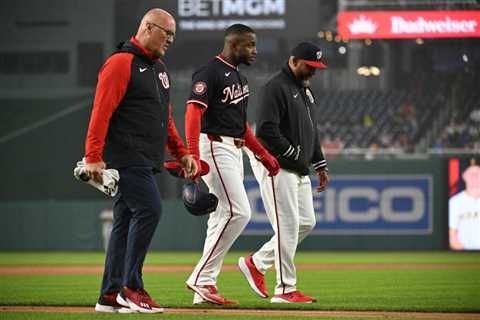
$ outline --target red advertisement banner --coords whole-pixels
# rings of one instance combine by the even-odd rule
[[[337,18],[338,24],[338,32],[341,37],[349,39],[378,39],[401,38],[461,38],[480,37],[480,11],[369,11],[351,11],[339,13]]]

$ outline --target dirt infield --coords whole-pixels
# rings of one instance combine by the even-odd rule
[[[181,314],[204,315],[210,315],[214,316],[219,315],[237,315],[260,316],[271,317],[284,316],[296,316],[317,318],[320,317],[328,317],[332,318],[339,317],[361,318],[372,317],[378,317],[387,319],[392,318],[419,319],[435,319],[461,320],[480,319],[480,313],[446,313],[400,312],[368,311],[323,311],[301,310],[266,310],[244,309],[217,309],[183,308],[165,308],[165,314]],[[94,313],[93,307],[75,307],[31,306],[0,306],[0,312],[30,312],[75,313]]]
[[[331,271],[340,270],[381,270],[394,269],[398,270],[409,269],[446,269],[450,268],[463,269],[480,269],[480,263],[450,263],[438,264],[434,263],[410,264],[395,264],[369,263],[367,264],[309,264],[297,265],[297,270],[310,271],[318,271],[327,270]],[[0,275],[24,275],[33,274],[37,275],[60,274],[97,274],[103,272],[103,266],[98,265],[94,266],[60,266],[56,265],[52,266],[47,265],[37,266],[0,266]],[[146,265],[142,270],[146,273],[181,272],[191,272],[194,266],[190,265]],[[223,265],[222,272],[229,272],[238,271],[237,265]]]

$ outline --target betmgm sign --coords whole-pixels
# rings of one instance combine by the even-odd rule
[[[242,23],[248,25],[254,29],[277,30],[286,29],[286,23],[285,17],[286,9],[286,0],[178,0],[178,7],[177,12],[179,29],[184,31],[205,30],[222,30],[231,25],[237,23]]]
[[[423,175],[404,176],[390,175],[386,176],[376,175],[339,175],[333,176],[326,190],[320,194],[315,192],[316,178],[312,177],[313,198],[317,222],[312,234],[351,235],[397,235],[431,234],[433,221],[432,210],[432,177]],[[253,177],[245,180],[245,185],[252,210],[252,217],[244,232],[247,235],[257,235],[272,234],[273,232],[263,205],[258,185]]]

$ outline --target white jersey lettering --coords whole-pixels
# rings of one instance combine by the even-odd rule
[[[249,94],[249,90],[248,85],[244,85],[243,88],[240,84],[236,83],[238,84],[233,84],[224,88],[223,91],[224,96],[221,100],[222,103],[227,103],[227,101],[231,104],[236,104],[240,101],[246,98]]]

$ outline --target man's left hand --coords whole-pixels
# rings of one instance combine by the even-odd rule
[[[180,160],[181,167],[185,170],[185,174],[187,178],[193,178],[197,172],[197,171],[201,170],[200,166],[199,168],[197,162],[192,155],[184,155]]]
[[[326,168],[323,168],[316,171],[316,173],[318,180],[318,185],[316,189],[317,192],[319,193],[325,190],[328,184],[329,180],[328,171]]]

